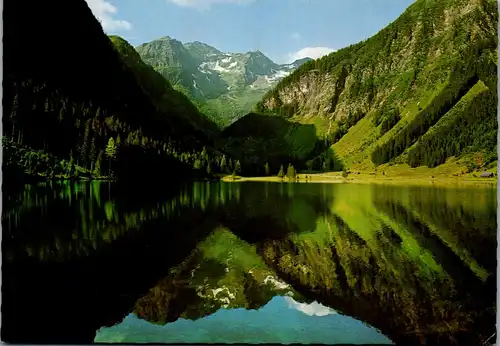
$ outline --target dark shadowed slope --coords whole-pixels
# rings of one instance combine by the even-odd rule
[[[5,1],[4,14],[4,93],[3,116],[5,157],[4,168],[8,173],[53,176],[136,176],[157,174],[187,176],[192,169],[197,152],[201,152],[204,145],[210,146],[209,137],[200,127],[210,128],[196,109],[185,97],[168,88],[168,84],[137,61],[133,64],[125,49],[116,49],[84,1],[55,1],[45,4],[23,0]],[[181,161],[180,154],[190,157]]]

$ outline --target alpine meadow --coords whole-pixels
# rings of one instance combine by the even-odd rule
[[[496,345],[497,274],[498,2],[493,0],[272,0],[150,0],[58,0],[48,1],[4,0],[2,178],[2,341],[17,344],[90,344],[94,343],[189,344],[299,344]]]

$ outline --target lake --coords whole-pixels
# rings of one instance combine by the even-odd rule
[[[215,183],[201,182],[170,188],[149,184],[125,187],[110,183],[46,182],[9,188],[4,194],[2,222],[3,236],[2,337],[5,342],[28,343],[311,343],[334,344],[478,344],[495,342],[496,303],[497,187],[410,187],[358,184],[303,184],[250,182],[238,183]]]

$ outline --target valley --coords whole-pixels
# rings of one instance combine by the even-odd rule
[[[19,344],[174,343],[493,345],[497,337],[496,316],[497,269],[498,3],[493,0],[408,0],[408,8],[395,11],[404,2],[328,1],[206,1],[172,0],[143,4],[133,0],[56,0],[50,1],[4,0],[4,47],[2,165],[2,280],[2,341]],[[214,46],[193,39],[197,33]],[[259,19],[273,30],[255,26]]]
[[[66,69],[63,65],[40,69],[41,61],[50,61],[52,52],[36,63],[21,51],[5,59],[13,72],[8,76],[5,110],[10,116],[3,120],[8,133],[3,139],[9,154],[6,158],[12,173],[41,177],[107,179],[159,172],[160,168],[136,170],[143,163],[155,167],[163,159],[178,165],[168,173],[181,176],[214,177],[233,173],[245,176],[277,175],[280,167],[292,164],[297,171],[322,172],[349,170],[375,173],[406,165],[411,169],[425,165],[433,176],[433,169],[451,160],[458,166],[450,175],[458,178],[479,174],[496,166],[497,123],[496,119],[497,23],[496,3],[489,0],[475,0],[464,10],[462,0],[447,0],[437,4],[421,0],[412,5],[396,20],[371,38],[314,60],[306,58],[284,65],[276,64],[259,51],[244,53],[225,53],[198,41],[185,44],[168,36],[134,47],[118,35],[105,36],[94,21],[96,43],[100,42],[101,55],[109,57],[95,62],[100,69],[80,73],[79,86],[56,71]],[[34,133],[34,126],[41,126],[50,132],[59,129],[73,135],[66,137],[42,137]],[[66,61],[84,59],[73,50],[65,50]],[[85,94],[78,94],[81,86],[99,81],[103,88],[86,88]],[[115,97],[110,104],[105,85],[114,90]],[[24,64],[30,67],[16,77],[17,69]],[[87,26],[94,20],[88,12]],[[31,107],[34,113],[30,115],[23,110]],[[146,149],[148,159],[139,153]],[[47,36],[54,28],[45,28]],[[135,157],[136,163],[124,157]],[[24,39],[17,33],[16,40]]]

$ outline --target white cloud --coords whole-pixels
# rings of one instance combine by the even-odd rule
[[[315,301],[313,303],[309,304],[296,302],[293,298],[287,296],[283,298],[288,302],[288,307],[300,311],[309,316],[325,316],[334,314],[338,314],[336,311],[319,303]]]
[[[325,47],[307,47],[293,53],[289,53],[286,58],[287,62],[291,63],[292,62],[296,60],[308,57],[314,59],[316,59],[328,54],[336,51],[337,50],[331,48]]]
[[[86,0],[89,7],[92,11],[95,17],[100,20],[102,26],[104,31],[108,33],[116,31],[126,30],[130,30],[132,27],[131,23],[127,21],[114,18],[117,11],[117,8],[107,1],[103,0]]]
[[[295,40],[299,40],[301,37],[301,35],[297,32],[295,32],[291,34],[291,38]]]
[[[255,0],[167,0],[176,5],[184,7],[190,7],[195,8],[199,10],[209,10],[212,5],[217,4],[245,4],[251,2]]]

